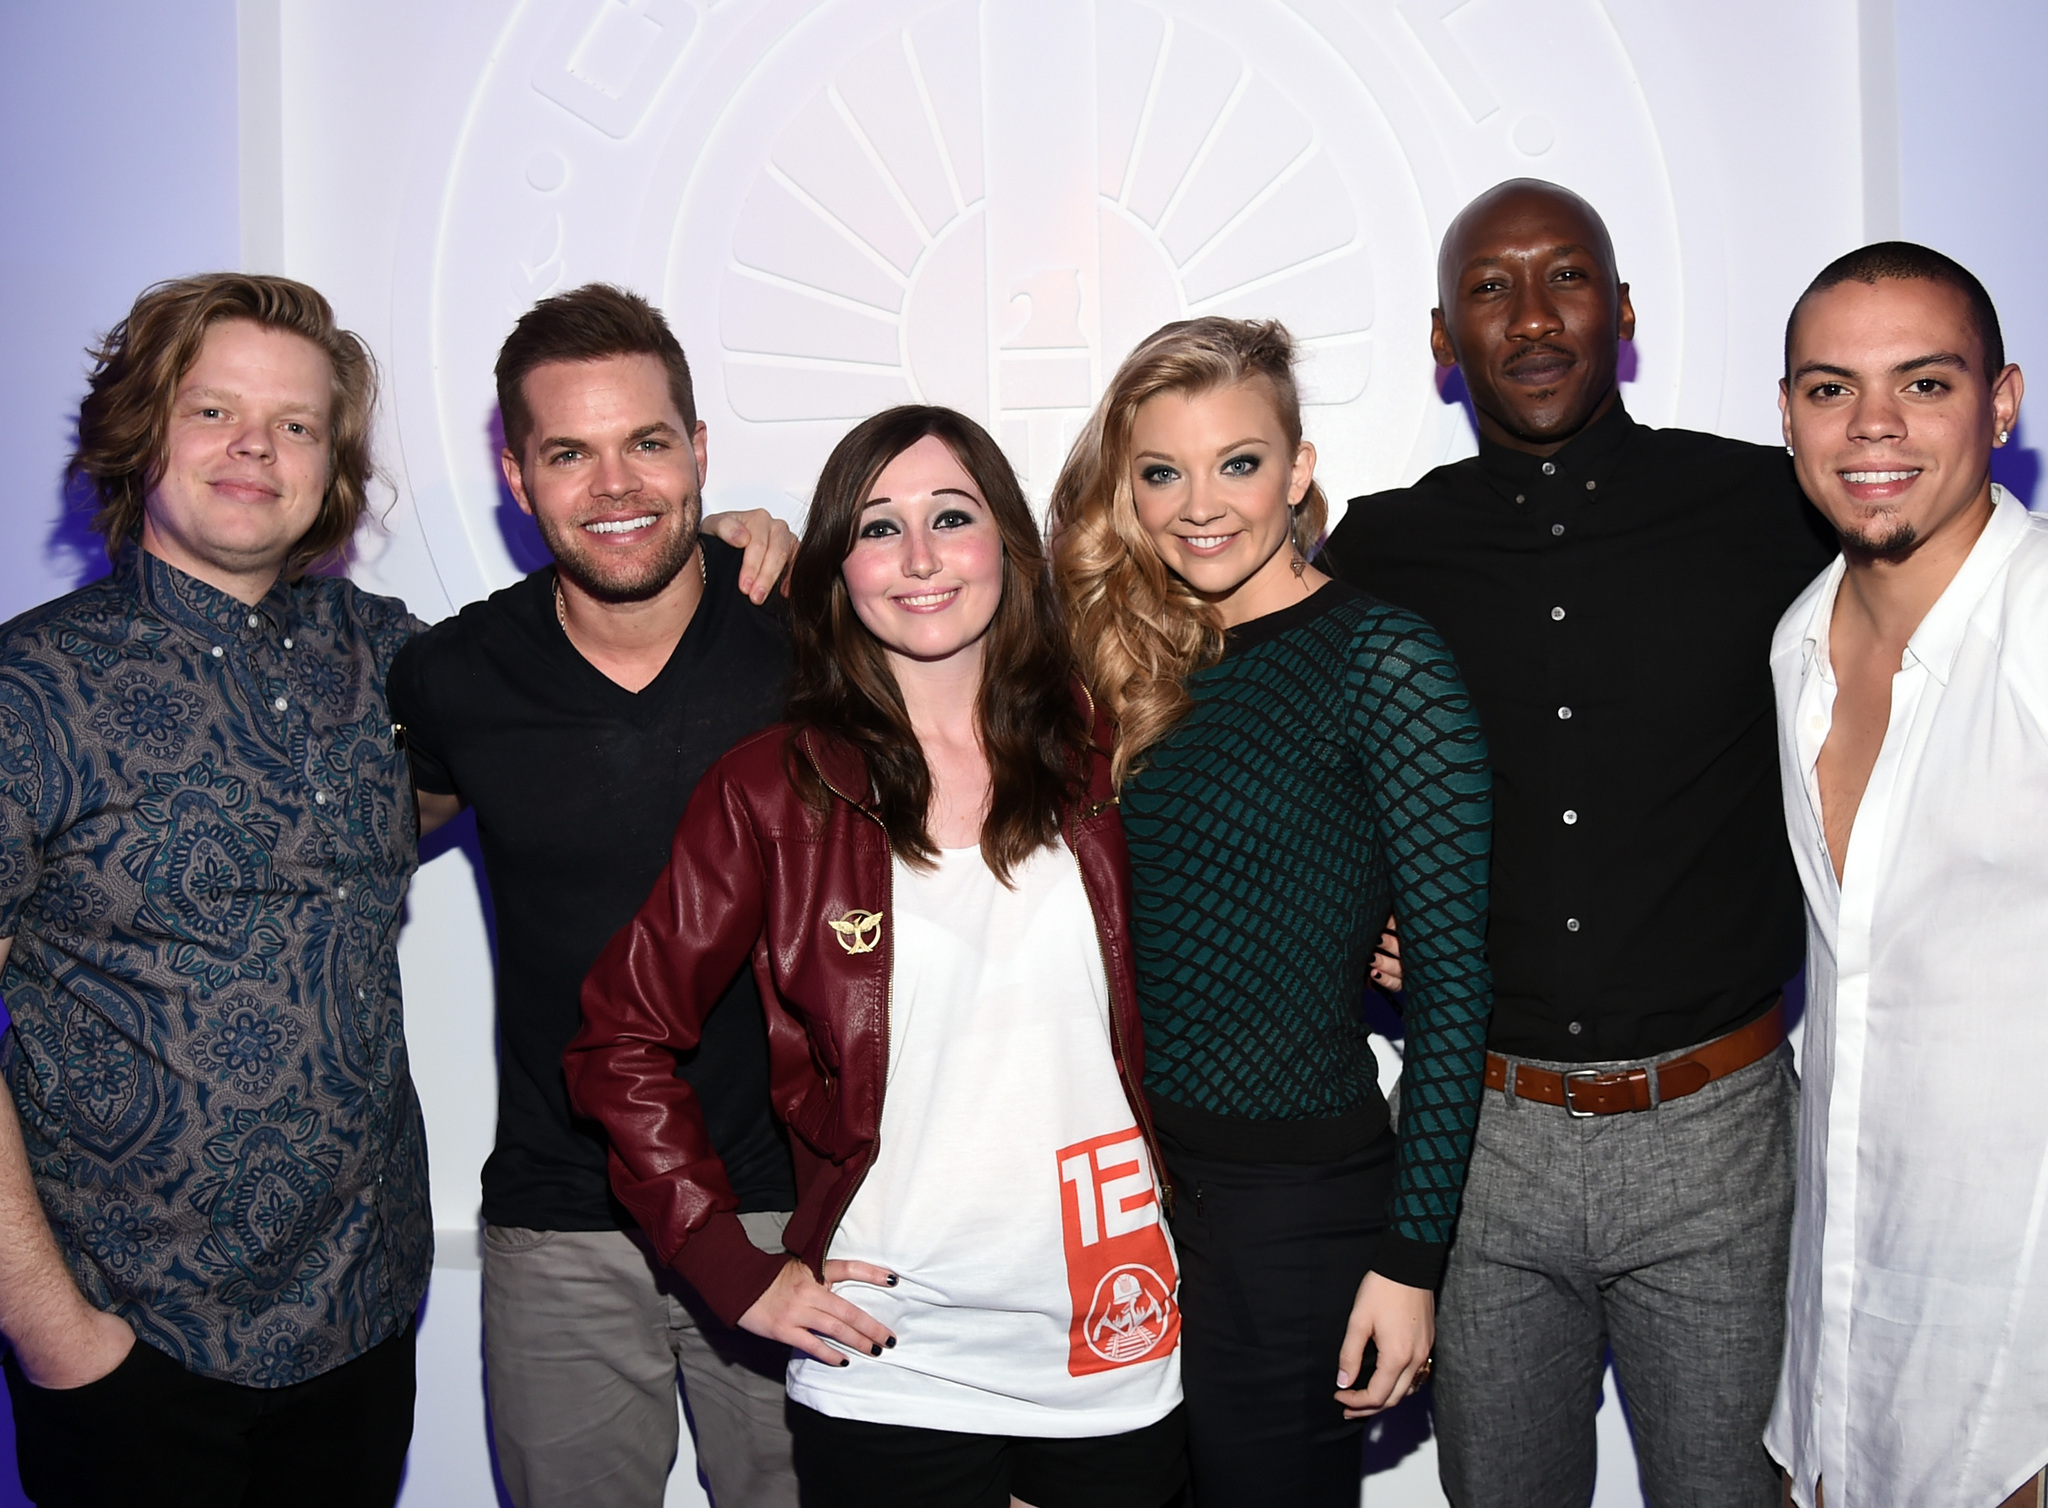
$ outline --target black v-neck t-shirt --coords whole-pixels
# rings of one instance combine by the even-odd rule
[[[720,754],[781,717],[791,657],[777,599],[757,608],[737,588],[740,553],[706,537],[707,591],[664,670],[638,694],[613,683],[574,648],[555,617],[553,568],[544,568],[417,636],[397,657],[388,680],[392,716],[406,727],[415,780],[421,791],[458,794],[475,811],[496,921],[500,1091],[496,1146],[483,1171],[483,1217],[491,1224],[547,1230],[602,1230],[633,1224],[609,1190],[603,1132],[570,1112],[560,1057],[579,1024],[582,980],[611,936],[632,917],[666,864],[673,832],[695,784]],[[695,1089],[744,1212],[792,1208],[795,1194],[787,1147],[769,1109],[767,1045],[759,997],[750,969],[741,970],[707,1022],[701,1044],[678,1068]]]
[[[1488,946],[1496,985],[1490,1045],[1514,1056],[1581,1062],[1654,1056],[1712,1038],[1760,1016],[1803,960],[1803,910],[1780,795],[1769,647],[1777,619],[1837,551],[1832,533],[1803,497],[1785,449],[1635,423],[1619,404],[1547,459],[1483,441],[1480,455],[1435,469],[1411,487],[1354,500],[1317,563],[1341,578],[1426,617],[1454,651],[1479,712],[1494,770],[1495,823]]]

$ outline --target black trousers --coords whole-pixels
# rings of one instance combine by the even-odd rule
[[[22,1488],[39,1508],[275,1508],[387,1508],[396,1500],[413,1425],[416,1326],[343,1365],[302,1383],[271,1389],[247,1387],[195,1374],[140,1339],[114,1373],[78,1389],[45,1390],[28,1383],[11,1352],[4,1359]]]
[[[1364,1150],[1340,1161],[1315,1165],[1243,1164],[1196,1155],[1167,1137],[1164,1148],[1178,1196],[1172,1224],[1181,1268],[1182,1366],[1190,1448],[1192,1496],[1197,1508],[1356,1508],[1360,1492],[1363,1420],[1346,1421],[1335,1397],[1339,1350],[1357,1291],[1376,1252],[1395,1173],[1395,1139],[1390,1131]]]
[[[1154,1424],[1116,1435],[1073,1438],[1004,1437],[866,1422],[829,1416],[791,1401],[790,1418],[803,1508],[1007,1508],[1013,1496],[1040,1508],[1160,1508],[1178,1496],[1186,1481],[1184,1414],[1177,1408]]]

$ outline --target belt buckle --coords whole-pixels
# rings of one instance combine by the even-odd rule
[[[1581,1069],[1561,1073],[1563,1091],[1564,1107],[1572,1118],[1595,1118],[1598,1112],[1591,1110],[1581,1110],[1574,1105],[1572,1097],[1572,1082],[1577,1079],[1595,1080],[1601,1077],[1601,1070]]]

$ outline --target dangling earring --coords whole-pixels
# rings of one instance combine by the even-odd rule
[[[1791,457],[1795,455],[1794,447],[1788,443],[1785,447],[1786,454]]]
[[[1298,580],[1304,573],[1308,564],[1297,543],[1298,503],[1288,504],[1289,518],[1290,547],[1293,553],[1291,568],[1293,574]]]

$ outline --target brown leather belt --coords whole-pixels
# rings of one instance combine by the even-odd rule
[[[1519,1097],[1564,1109],[1579,1118],[1647,1110],[1655,1103],[1681,1098],[1762,1059],[1784,1041],[1786,1033],[1782,997],[1758,1020],[1666,1062],[1617,1070],[1575,1070],[1562,1073],[1521,1062],[1515,1063],[1514,1092]],[[1504,1090],[1508,1083],[1509,1060],[1491,1051],[1486,1056],[1484,1084],[1487,1089]],[[1651,1095],[1650,1072],[1656,1073],[1656,1095]]]

